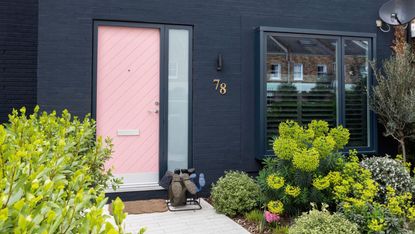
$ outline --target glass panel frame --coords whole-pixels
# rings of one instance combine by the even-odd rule
[[[166,67],[166,97],[167,105],[166,112],[166,123],[167,127],[165,139],[167,143],[165,151],[166,157],[166,170],[170,170],[187,168],[192,166],[192,140],[192,79],[192,39],[192,28],[184,26],[168,26],[165,31],[166,37]],[[187,63],[183,64],[185,60]]]
[[[369,62],[373,59],[374,55],[373,56],[374,51],[373,42],[371,38],[363,37],[342,37],[342,61],[343,67],[342,65],[343,89],[343,107],[344,105],[343,112],[343,118],[342,125],[347,128],[347,116],[346,111],[347,107],[346,98],[347,100],[346,80],[345,80],[347,68],[346,67],[346,52],[345,48],[346,44],[346,41],[367,41],[367,70],[366,91],[366,119],[367,123],[366,124],[367,128],[366,133],[367,135],[366,146],[361,145],[359,146],[347,146],[347,149],[353,149],[355,148],[361,151],[362,149],[370,147],[374,137],[374,135],[372,132],[372,125],[374,125],[374,119],[370,116],[374,114],[370,111],[369,104],[369,96],[371,91],[371,87],[373,83],[373,72],[370,66]]]

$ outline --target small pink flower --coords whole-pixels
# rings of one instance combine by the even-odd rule
[[[280,216],[276,214],[274,214],[268,211],[265,211],[264,215],[265,219],[268,223],[277,222],[280,220]]]

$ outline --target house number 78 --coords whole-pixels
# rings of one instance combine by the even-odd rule
[[[218,90],[219,88],[219,92],[221,95],[225,95],[227,92],[227,84],[223,82],[222,83],[220,79],[213,79],[213,83],[215,84],[215,90]]]

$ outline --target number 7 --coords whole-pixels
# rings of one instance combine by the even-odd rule
[[[215,90],[217,90],[219,86],[220,82],[220,79],[213,79],[213,83],[217,85],[216,86]]]

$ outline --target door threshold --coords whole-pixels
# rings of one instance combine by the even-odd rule
[[[149,191],[166,190],[157,183],[138,183],[136,184],[121,184],[119,188],[116,190],[111,189],[113,188],[108,188],[106,191],[106,193],[110,193],[127,192],[134,192],[145,191]]]

